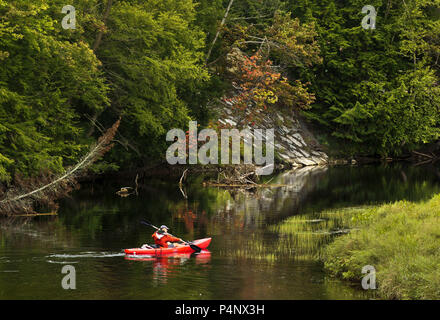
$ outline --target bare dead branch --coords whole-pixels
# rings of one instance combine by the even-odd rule
[[[206,63],[208,63],[212,50],[217,40],[222,28],[225,23],[229,13],[231,7],[234,1],[235,0],[230,0],[230,1],[224,16],[219,27],[215,36],[213,42],[212,42],[206,58]]]

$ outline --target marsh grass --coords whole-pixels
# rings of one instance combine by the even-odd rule
[[[337,277],[354,281],[360,281],[365,274],[361,273],[362,267],[366,265],[375,266],[379,296],[388,299],[440,299],[440,194],[429,201],[418,203],[403,201],[375,207],[367,207],[354,210],[346,209],[342,219],[352,228],[358,228],[349,234],[339,237],[329,244],[323,252],[322,258],[326,270]]]
[[[354,207],[352,208],[346,208],[331,212],[327,211],[316,213],[310,213],[293,216],[275,225],[269,226],[268,231],[274,236],[264,240],[261,236],[255,236],[244,248],[231,250],[226,255],[240,258],[264,260],[270,263],[283,259],[288,259],[292,261],[316,261],[320,259],[322,253],[322,249],[335,238],[338,234],[350,232],[350,218],[354,212],[362,210],[363,208]]]

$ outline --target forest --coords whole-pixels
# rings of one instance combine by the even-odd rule
[[[189,120],[197,120],[201,127],[217,127],[214,106],[233,100],[231,110],[247,110],[245,121],[249,123],[257,113],[272,113],[282,109],[298,113],[310,123],[319,141],[330,153],[341,157],[363,155],[381,158],[399,156],[440,139],[440,89],[439,85],[440,27],[439,0],[370,0],[377,13],[374,30],[362,28],[364,2],[359,0],[226,0],[125,0],[78,0],[68,3],[64,0],[0,0],[0,181],[3,191],[24,179],[60,174],[80,161],[99,137],[120,118],[113,146],[106,156],[89,167],[87,172],[97,174],[139,169],[163,163],[167,146],[166,133],[173,128],[186,128]],[[62,22],[66,15],[62,10],[68,4],[75,8],[75,28],[64,28]],[[237,51],[240,55],[233,66],[228,56]]]

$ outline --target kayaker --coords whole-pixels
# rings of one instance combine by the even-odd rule
[[[152,236],[155,242],[155,244],[159,246],[164,248],[173,247],[179,247],[185,245],[178,242],[184,242],[182,239],[175,237],[171,235],[166,232],[170,229],[167,226],[163,225],[155,232],[154,232]]]

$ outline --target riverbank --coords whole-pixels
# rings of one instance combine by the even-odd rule
[[[349,234],[339,237],[325,248],[322,257],[326,271],[339,278],[359,283],[365,274],[360,273],[364,265],[373,265],[376,270],[377,293],[380,298],[389,299],[440,299],[440,250],[439,246],[440,236],[440,193],[427,202],[416,203],[405,201],[399,201],[391,204],[344,210],[346,214],[340,215],[340,210],[334,210],[329,214],[337,214],[344,217],[345,223],[353,230]]]

